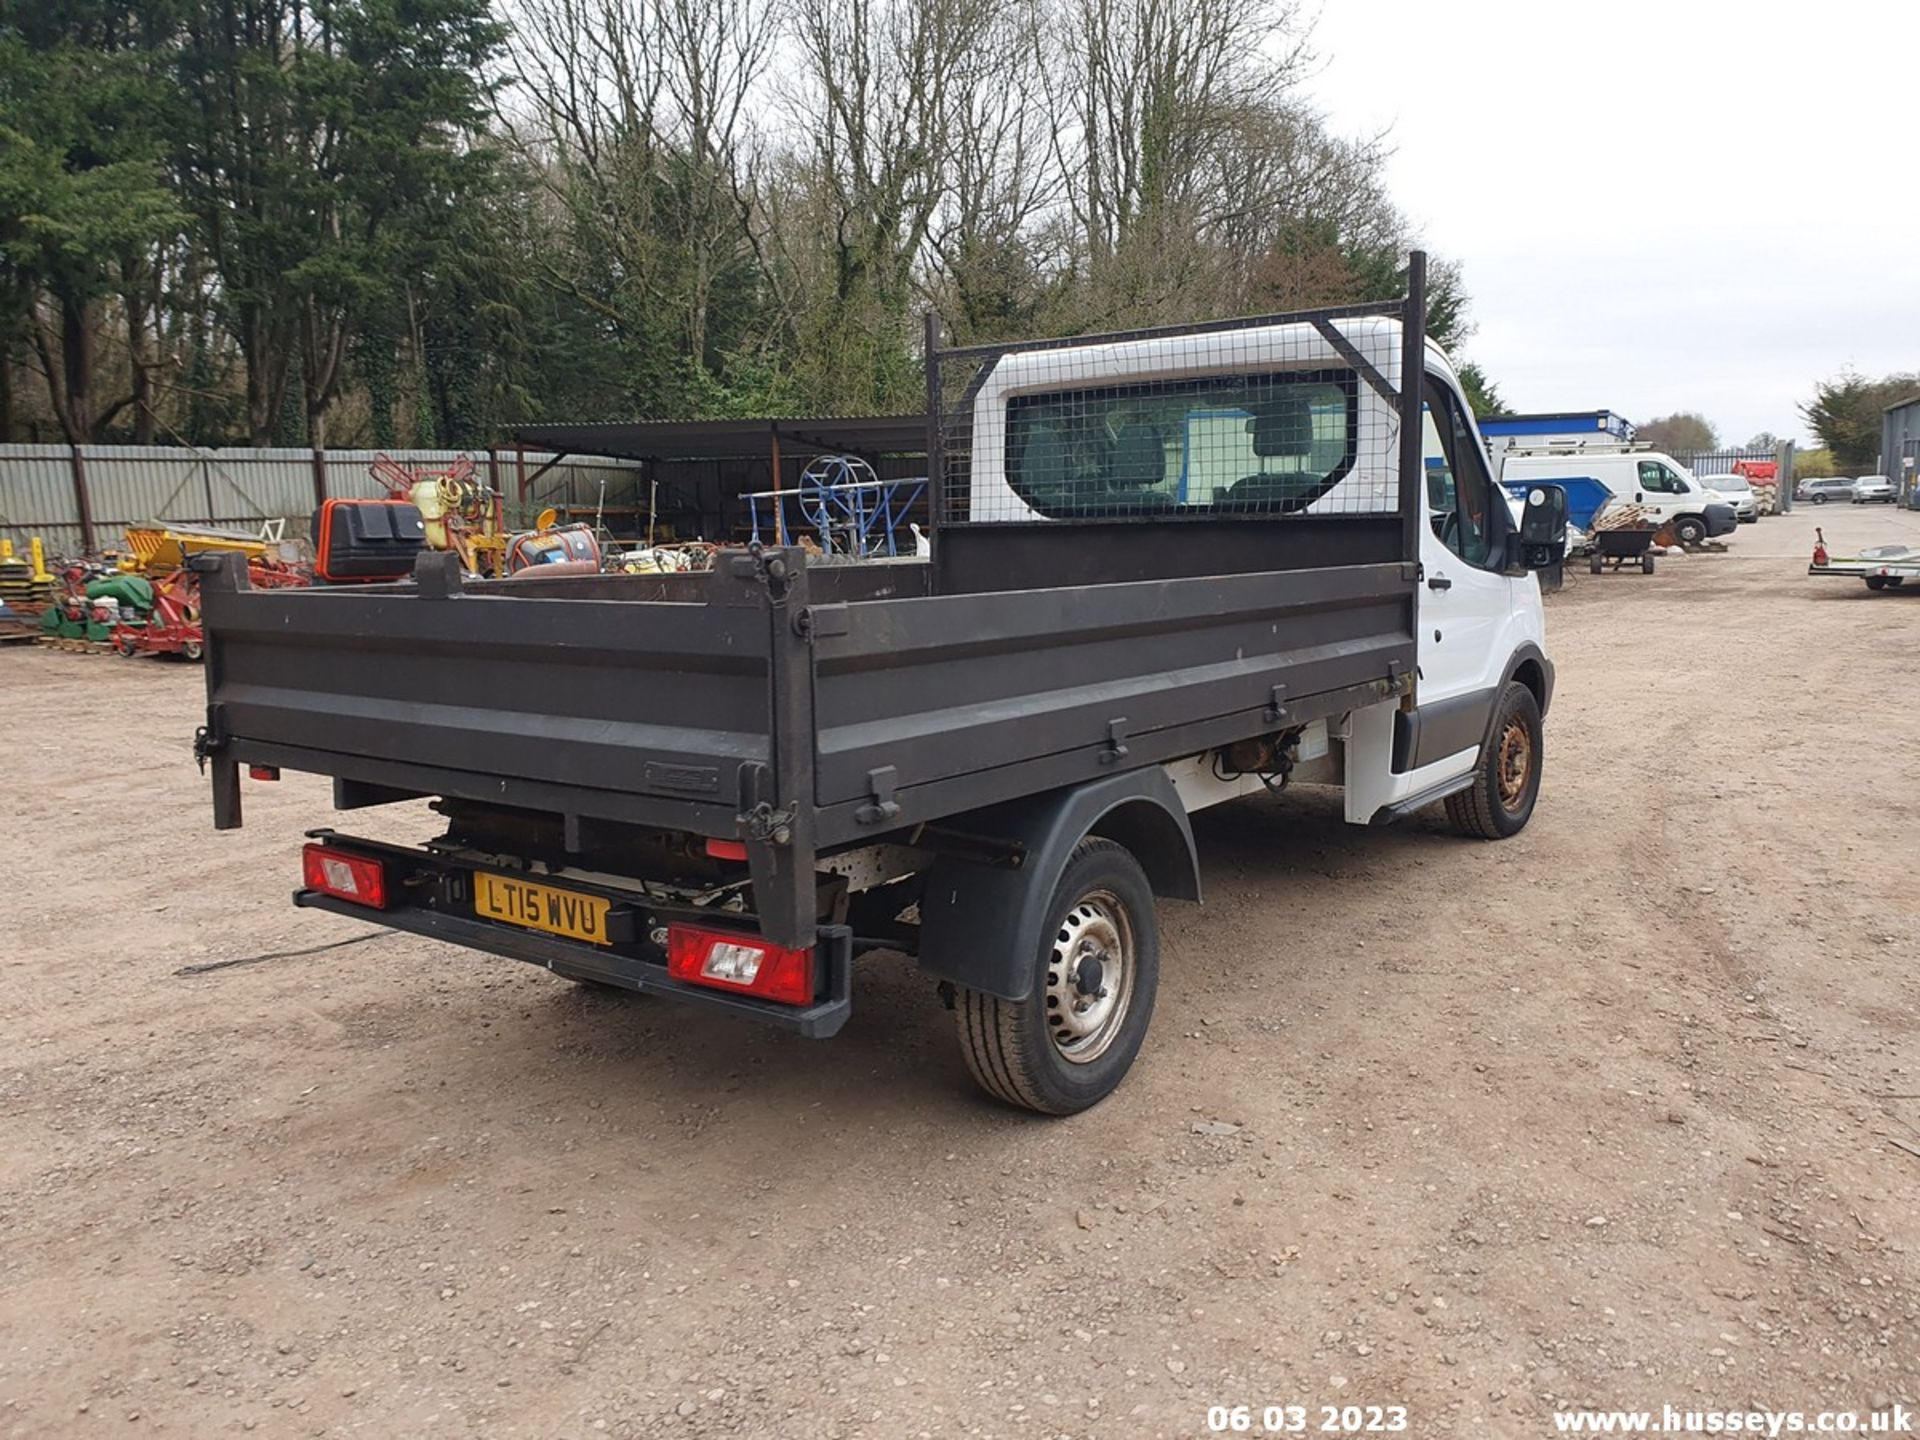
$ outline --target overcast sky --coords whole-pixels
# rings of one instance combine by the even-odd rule
[[[1391,191],[1433,252],[1462,262],[1478,331],[1464,346],[1517,411],[1612,408],[1638,423],[1675,410],[1701,410],[1735,445],[1762,429],[1805,440],[1798,408],[1815,381],[1851,366],[1871,375],[1920,369],[1920,5],[1911,0],[1828,0],[1790,6],[1763,0],[1620,0],[1594,7],[1543,0],[1473,0],[1461,7],[1399,0],[1325,0],[1313,42],[1323,61],[1310,87],[1335,128],[1350,132],[1392,127]]]

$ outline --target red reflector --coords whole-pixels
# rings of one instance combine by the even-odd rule
[[[282,777],[279,768],[275,766],[259,765],[248,766],[249,777],[257,781],[277,781]]]
[[[381,909],[386,905],[384,868],[379,861],[316,844],[308,844],[303,851],[303,874],[306,888],[351,902]]]
[[[685,982],[736,992],[793,1005],[811,1004],[814,998],[813,952],[809,949],[787,949],[742,932],[711,931],[676,924],[670,926],[668,940],[668,975]]]
[[[709,857],[725,860],[744,861],[748,858],[745,842],[711,838],[705,841],[705,850]]]

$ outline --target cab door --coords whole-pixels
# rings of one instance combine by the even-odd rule
[[[1683,509],[1687,494],[1685,482],[1668,467],[1658,460],[1638,459],[1632,462],[1635,467],[1634,482],[1637,501],[1660,520],[1671,519]]]
[[[1415,708],[1397,715],[1393,769],[1407,780],[1401,790],[1407,795],[1473,767],[1513,645],[1514,581],[1502,572],[1504,539],[1511,527],[1505,492],[1493,483],[1489,463],[1463,399],[1448,378],[1431,372],[1426,378],[1425,454],[1429,524],[1422,529]]]

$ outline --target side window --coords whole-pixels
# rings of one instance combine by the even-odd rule
[[[1642,460],[1638,464],[1639,482],[1642,490],[1670,494],[1686,494],[1686,486],[1676,473],[1659,461]]]
[[[1432,524],[1443,543],[1469,564],[1485,566],[1492,551],[1494,490],[1486,458],[1474,436],[1473,428],[1458,400],[1449,389],[1429,376],[1425,383],[1426,414],[1425,433],[1427,488]]]
[[[1358,386],[1351,370],[1216,375],[1013,396],[1007,403],[1007,480],[1026,503],[1049,517],[1094,517],[1148,511],[1224,511],[1289,514],[1308,509],[1354,469],[1358,445]]]

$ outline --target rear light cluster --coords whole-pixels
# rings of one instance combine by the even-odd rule
[[[303,851],[303,874],[306,888],[347,901],[379,909],[386,908],[387,898],[384,868],[379,861],[317,844],[307,844]]]
[[[675,924],[669,927],[667,945],[669,976],[683,981],[793,1005],[811,1004],[815,996],[813,950],[778,947],[757,937]]]

